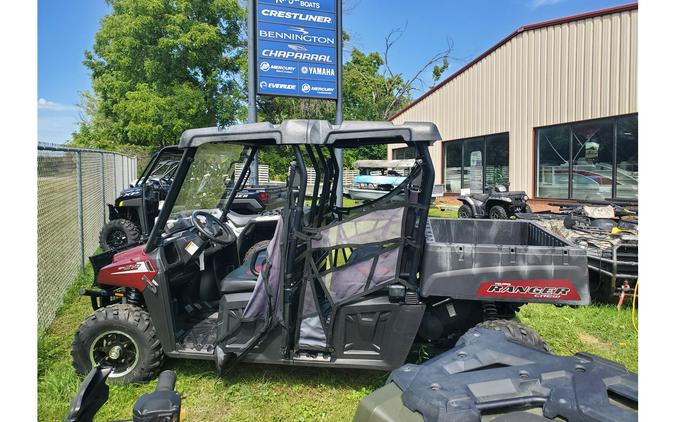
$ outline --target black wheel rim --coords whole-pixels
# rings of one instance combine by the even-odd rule
[[[128,239],[126,233],[122,230],[113,230],[106,236],[106,241],[111,247],[115,248],[127,245]]]
[[[122,377],[129,373],[136,367],[139,357],[138,347],[134,340],[128,335],[119,331],[107,331],[96,338],[92,343],[90,347],[90,358],[92,366],[99,365],[112,367],[113,369],[110,375],[111,378]]]

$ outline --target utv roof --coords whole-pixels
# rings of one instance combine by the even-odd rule
[[[324,145],[333,145],[337,147],[358,146],[364,144],[382,143],[433,142],[442,138],[435,124],[427,122],[409,122],[399,125],[384,121],[346,121],[339,125],[335,125],[325,120],[286,120],[279,124],[273,124],[266,122],[235,125],[223,128],[213,127],[186,130],[181,136],[179,148],[195,147],[206,143],[223,142],[233,142],[251,145],[297,145],[301,144]]]

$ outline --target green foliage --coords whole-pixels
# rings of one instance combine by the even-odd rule
[[[386,120],[397,110],[411,102],[408,83],[399,75],[388,76],[383,69],[385,62],[378,52],[364,53],[354,47],[351,53],[351,59],[343,65],[343,111],[345,120]],[[277,97],[263,97],[258,100],[259,120],[277,123],[286,119],[300,118],[323,119],[331,121],[335,120],[335,103],[310,99],[300,99]],[[276,149],[266,149],[260,152],[260,162],[269,164],[271,176],[276,179],[284,179],[290,162],[293,158],[288,153],[281,153]],[[357,159],[386,159],[386,145],[371,145],[355,149],[346,150],[344,156],[344,166],[351,169]],[[445,69],[433,71],[442,73]]]
[[[102,19],[92,51],[85,52],[85,64],[91,72],[93,93],[84,93],[82,97],[85,119],[80,125],[79,131],[73,134],[73,144],[108,148],[123,144],[157,147],[176,143],[181,133],[187,128],[232,124],[239,115],[243,96],[238,77],[241,71],[242,42],[240,38],[245,11],[236,0],[108,0],[113,12]]]

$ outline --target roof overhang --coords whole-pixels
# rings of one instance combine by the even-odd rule
[[[385,121],[346,121],[339,125],[335,125],[325,120],[286,120],[279,124],[274,124],[266,122],[234,125],[222,128],[216,127],[193,129],[186,130],[181,136],[179,147],[183,148],[196,147],[206,143],[214,143],[227,142],[258,146],[271,145],[332,145],[339,148],[354,147],[365,144],[386,144],[420,142],[432,143],[442,138],[435,124],[428,122],[408,122],[398,125]]]

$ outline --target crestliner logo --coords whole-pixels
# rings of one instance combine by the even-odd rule
[[[318,23],[331,24],[333,20],[332,17],[327,16],[323,16],[299,12],[283,11],[279,10],[275,10],[264,8],[261,11],[262,16],[269,17],[274,17],[283,19],[296,20],[301,21]]]
[[[519,280],[515,281],[482,283],[477,292],[478,296],[504,297],[529,299],[540,299],[544,300],[549,299],[576,300],[580,300],[580,297],[573,284],[570,280]]]

